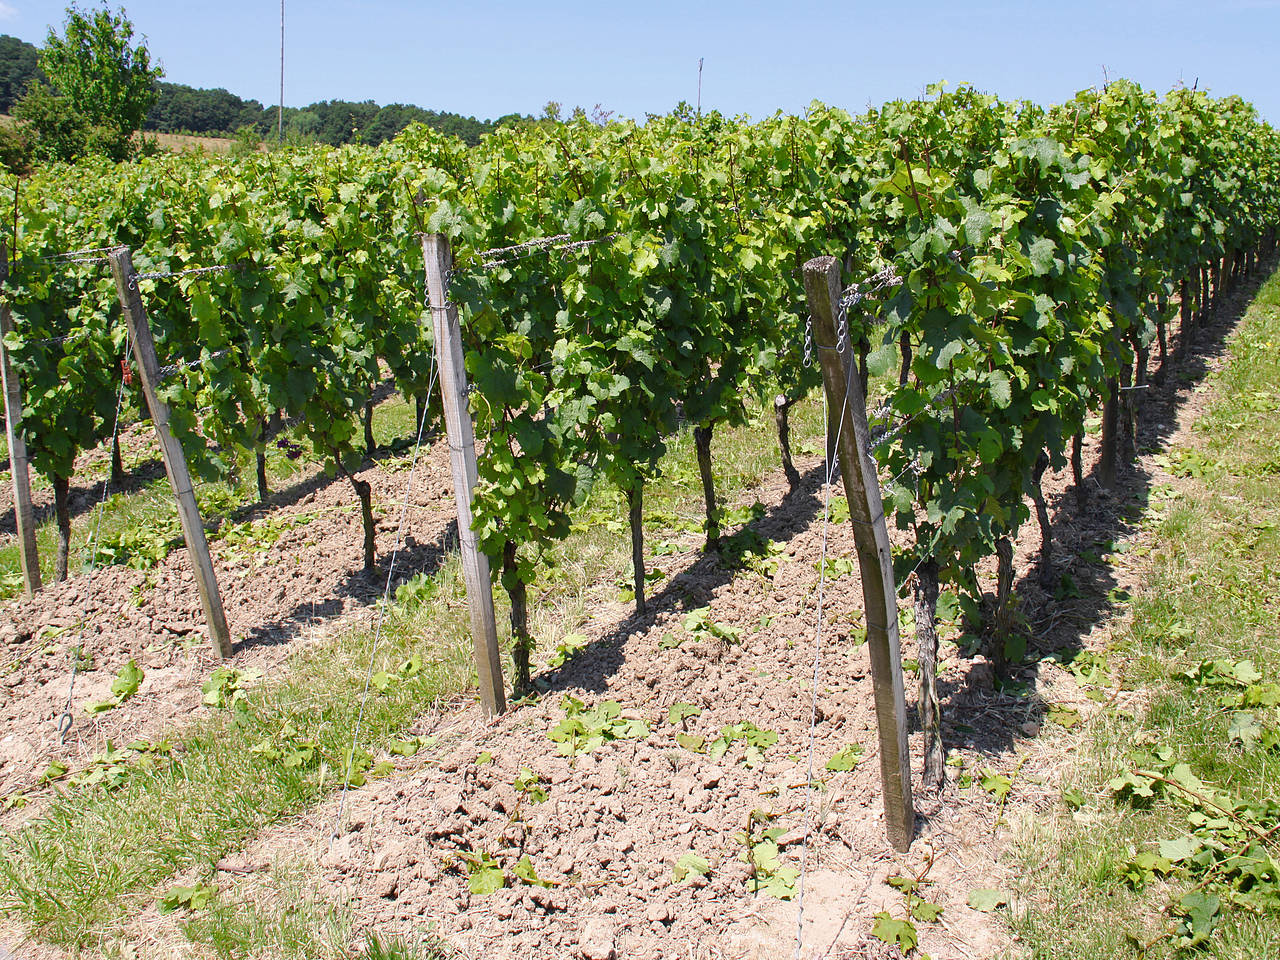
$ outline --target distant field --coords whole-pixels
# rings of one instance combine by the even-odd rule
[[[193,136],[159,133],[148,133],[147,136],[155,139],[162,148],[175,152],[183,152],[203,150],[212,153],[228,153],[234,141],[229,138]],[[0,114],[0,124],[10,124],[16,122],[12,115]]]
[[[146,136],[154,137],[162,148],[176,152],[197,151],[201,149],[211,153],[228,153],[235,141],[229,138],[178,135],[173,134],[155,133]]]

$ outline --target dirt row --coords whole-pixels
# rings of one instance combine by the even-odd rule
[[[1097,442],[1086,442],[1087,489],[1079,497],[1062,472],[1046,477],[1057,551],[1051,572],[1036,569],[1040,533],[1027,523],[1017,544],[1018,597],[1034,647],[1025,667],[998,686],[989,659],[966,647],[945,644],[941,681],[945,743],[956,762],[940,795],[916,797],[918,839],[907,856],[894,854],[885,840],[868,657],[860,632],[861,591],[856,568],[828,581],[812,733],[817,569],[823,539],[821,478],[816,458],[800,458],[806,478],[796,492],[775,476],[747,495],[767,508],[754,530],[785,545],[774,569],[728,570],[714,558],[687,554],[653,561],[668,572],[644,619],[622,603],[596,605],[580,631],[594,642],[559,668],[542,673],[545,693],[489,724],[473,710],[421,722],[411,731],[434,741],[395,773],[351,793],[340,836],[332,838],[337,801],[327,801],[291,823],[268,827],[240,853],[219,863],[219,882],[249,895],[275,865],[297,864],[313,878],[323,900],[349,905],[359,926],[416,939],[430,929],[468,957],[770,958],[793,955],[799,925],[805,958],[873,958],[897,955],[869,935],[876,913],[905,917],[904,895],[887,882],[897,876],[920,879],[923,897],[943,907],[938,923],[920,923],[920,948],[937,960],[989,957],[1010,943],[1000,919],[968,908],[967,893],[977,887],[1010,887],[1002,855],[1011,824],[1057,803],[1056,774],[1075,734],[1047,722],[1049,706],[1070,706],[1085,723],[1100,709],[1046,653],[1100,648],[1115,611],[1116,592],[1139,585],[1132,569],[1098,560],[1134,533],[1131,524],[1159,474],[1150,453],[1193,422],[1204,399],[1189,386],[1215,362],[1226,324],[1207,336],[1206,355],[1147,393],[1141,437],[1142,465],[1112,494],[1093,482]],[[357,516],[334,509],[280,542],[280,557],[303,556],[289,582],[312,579],[311,564],[328,564],[328,603],[365,603],[372,588],[332,587],[334,571],[358,566]],[[413,497],[413,534],[424,544],[448,522],[437,495],[447,492],[447,467],[439,448]],[[130,634],[112,633],[93,650],[101,684],[162,623],[160,589]],[[267,622],[286,639],[245,645],[240,657],[280,657],[295,627],[278,624],[280,608],[305,602],[307,590],[266,601],[260,576],[244,576],[243,602],[276,611]],[[608,700],[619,705],[606,724],[619,737],[566,756],[559,741],[571,712],[584,716]],[[57,696],[5,714],[8,725],[42,712],[41,734],[21,769],[46,756]],[[173,682],[148,700],[172,705],[150,715],[161,728],[191,708],[193,686]],[[169,641],[159,665],[197,675],[209,665],[202,651]],[[183,942],[178,919],[148,912],[133,921],[147,926],[149,940]],[[777,859],[756,870],[744,859],[750,834],[759,850],[767,829],[776,829]],[[804,865],[803,923],[798,898],[778,899],[757,888],[772,877],[786,891]],[[115,570],[114,613],[128,619],[132,571]],[[986,770],[1010,776],[1014,788],[1004,803],[976,783]],[[827,530],[829,556],[853,557],[853,539],[847,524]],[[329,508],[345,501],[345,489],[334,485],[296,509]],[[25,668],[48,684],[67,675],[42,655]],[[716,632],[686,628],[686,616],[705,607]],[[828,769],[827,760],[861,749],[852,769]],[[181,583],[181,558],[169,559],[164,585]],[[913,769],[921,765],[921,735],[910,737]],[[53,609],[31,612],[32,638]],[[491,893],[472,892],[479,873],[495,883]],[[117,723],[133,715],[128,705],[103,716]],[[909,628],[903,634],[903,657],[915,658]],[[384,499],[393,477],[371,478]],[[808,790],[810,748],[819,785]],[[264,619],[235,620],[238,635]],[[1124,707],[1130,694],[1116,689],[1111,703]],[[712,744],[730,729],[723,755]]]
[[[943,908],[938,922],[918,922],[921,950],[938,960],[975,960],[1012,945],[1001,919],[969,908],[967,894],[976,887],[1014,888],[1003,853],[1013,825],[1058,803],[1057,779],[1076,732],[1048,721],[1050,707],[1066,707],[1085,723],[1104,706],[1086,695],[1056,660],[1082,649],[1103,650],[1122,591],[1140,586],[1138,569],[1104,553],[1123,548],[1154,482],[1167,480],[1151,458],[1166,440],[1189,429],[1203,401],[1188,386],[1216,361],[1220,328],[1180,382],[1171,377],[1145,400],[1140,466],[1111,494],[1093,480],[1098,443],[1085,443],[1086,490],[1078,496],[1064,471],[1046,477],[1057,551],[1050,572],[1036,568],[1041,539],[1033,522],[1017,541],[1018,597],[1033,644],[1027,664],[999,686],[987,657],[946,643],[940,684],[950,779],[941,794],[916,797],[918,838],[908,855],[895,855],[885,839],[868,656],[859,631],[862,597],[856,570],[827,582],[817,704],[810,738],[818,560],[822,544],[821,477],[812,458],[802,488],[789,493],[777,477],[752,494],[768,508],[755,530],[786,545],[775,572],[726,571],[712,559],[676,558],[647,618],[637,619],[623,603],[601,606],[580,630],[595,642],[561,667],[543,674],[546,693],[489,724],[473,711],[415,727],[435,747],[347,798],[345,828],[334,838],[335,803],[323,804],[295,822],[268,829],[219,869],[250,876],[270,864],[295,864],[315,879],[321,899],[350,905],[358,925],[416,941],[429,929],[467,958],[773,958],[793,955],[800,928],[803,958],[881,958],[901,955],[869,934],[877,914],[906,917],[905,899],[891,878],[921,879],[922,896]],[[610,700],[618,705],[620,737],[568,757],[557,740],[570,711],[582,714]],[[748,722],[778,738],[759,753],[738,738],[718,757],[707,748],[727,728]],[[776,827],[777,862],[762,870],[746,862],[746,836]],[[791,883],[804,864],[804,898],[779,899],[758,888],[774,874]],[[705,605],[712,623],[739,632],[729,641],[686,629],[685,617]],[[829,527],[828,555],[851,558],[855,547],[847,524]],[[979,785],[985,773],[1008,775],[1014,787],[1005,801]],[[862,756],[851,770],[828,770],[827,761],[852,745]],[[1135,693],[1115,688],[1109,704],[1130,709]],[[921,769],[921,734],[910,737],[913,769]],[[494,892],[474,892],[475,872],[496,883]],[[693,853],[707,874],[678,870]],[[810,745],[819,786],[807,792]],[[909,628],[904,633],[903,658],[915,657]],[[672,723],[672,707],[689,717]]]
[[[779,828],[780,867],[806,867],[803,956],[894,956],[866,936],[877,911],[905,917],[903,896],[886,881],[894,876],[924,876],[927,898],[943,907],[945,922],[921,926],[921,948],[936,958],[989,957],[1008,941],[1000,923],[966,905],[969,889],[1000,884],[992,853],[1000,810],[977,786],[917,800],[921,840],[905,858],[894,854],[885,840],[869,662],[860,629],[861,587],[855,570],[827,582],[813,754],[819,786],[806,803],[818,564],[822,546],[820,471],[812,461],[803,486],[791,495],[775,480],[753,493],[769,510],[754,529],[787,545],[772,575],[726,570],[710,559],[675,558],[650,616],[638,621],[625,604],[604,605],[580,630],[596,642],[560,668],[542,675],[548,691],[490,726],[475,714],[416,729],[441,740],[430,761],[409,763],[402,774],[352,794],[345,831],[331,841],[335,808],[324,804],[300,822],[270,830],[223,866],[238,871],[295,861],[318,878],[322,898],[350,902],[361,925],[412,938],[429,923],[466,957],[774,958],[794,951],[799,904],[755,890],[769,876],[746,863],[744,833]],[[972,771],[986,765],[1009,772],[1040,730],[1046,703],[1078,698],[1065,671],[1045,663],[1021,679],[1041,685],[1037,695],[998,692],[989,660],[947,647],[942,684],[946,740]],[[567,758],[550,735],[566,718],[566,696],[591,706],[616,701],[622,720],[642,720],[648,732]],[[708,747],[728,727],[748,722],[778,739],[756,756],[738,739],[716,758]],[[470,872],[476,860],[503,868],[506,886],[485,896],[470,892]],[[686,629],[685,617],[706,605],[711,623],[737,631],[741,639],[727,641]],[[1051,803],[1048,769],[1030,783],[1027,769],[1017,803],[1023,808]],[[828,529],[829,556],[852,557],[853,536],[847,523]],[[676,866],[691,852],[707,861],[708,874],[676,880]],[[828,771],[826,762],[852,745],[862,755],[851,771]],[[1077,521],[1071,533],[1093,546],[1111,531]],[[541,885],[523,882],[512,871],[526,855]],[[1024,570],[1040,544],[1028,536],[1019,546]],[[671,709],[685,703],[701,712],[672,724]],[[921,737],[912,733],[912,766],[921,764]],[[915,657],[907,630],[903,657]]]
[[[378,569],[372,576],[362,572],[362,532],[358,503],[348,483],[305,472],[262,507],[238,519],[234,535],[212,536],[211,549],[234,646],[234,656],[226,662],[213,656],[186,549],[177,548],[151,570],[114,565],[52,585],[33,598],[18,597],[0,609],[0,796],[29,789],[53,759],[80,766],[106,746],[161,735],[201,708],[201,683],[220,665],[269,673],[299,645],[329,632],[336,621],[366,614],[382,593],[408,476],[408,462],[402,458],[374,465],[360,475],[371,483],[378,521]],[[424,451],[413,482],[403,544],[397,564],[397,580],[437,567],[457,532],[447,447],[442,442]],[[146,674],[136,694],[115,708],[90,715],[87,706],[112,700],[111,683],[132,658]],[[66,710],[73,719],[64,743],[59,742],[58,720]],[[72,667],[78,650],[79,660],[72,688]]]

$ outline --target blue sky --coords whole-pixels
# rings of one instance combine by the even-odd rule
[[[1252,100],[1267,120],[1280,125],[1280,0],[1095,0],[874,3],[850,0],[845,3],[663,0],[627,5],[569,0],[542,2],[411,3],[405,0],[286,0],[286,104],[295,106],[323,99],[397,101],[489,119],[509,112],[538,113],[549,100],[590,108],[597,103],[628,117],[667,111],[682,99],[696,100],[698,57],[704,58],[703,107],[759,117],[779,109],[796,111],[815,98],[856,111],[892,98],[915,96],[931,81],[968,82],[1006,97],[1056,102],[1109,76],[1126,76],[1162,92],[1180,81]],[[126,10],[171,80],[276,102],[279,82],[279,0],[128,0]],[[41,44],[50,24],[61,25],[65,2],[0,0],[0,30]]]

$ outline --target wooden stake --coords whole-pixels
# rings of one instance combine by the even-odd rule
[[[881,769],[888,840],[897,851],[907,851],[915,834],[904,686],[898,628],[895,582],[890,545],[875,465],[868,452],[870,443],[864,396],[858,376],[848,376],[854,347],[846,342],[843,354],[837,352],[836,316],[841,298],[840,261],[831,257],[819,257],[804,264],[803,275],[815,343],[824,346],[819,352],[829,410],[839,427],[838,455],[860,566],[879,735]]]
[[[157,398],[156,391],[160,384],[160,375],[154,345],[129,248],[121,247],[112,251],[108,257],[139,371],[141,384],[158,438],[163,461],[174,492],[184,538],[193,569],[212,644],[219,657],[227,658],[232,655],[232,642],[188,466],[180,443],[170,428],[170,412],[168,406]]]
[[[7,301],[0,305],[0,377],[3,381],[6,424],[11,476],[14,495],[14,508],[25,594],[30,596],[42,589],[35,529],[34,513],[31,499],[28,461],[24,435],[17,428],[22,416],[21,387],[3,340],[14,328],[11,311]],[[7,244],[0,240],[0,284],[8,278],[8,265]]]
[[[474,654],[478,675],[480,699],[485,713],[491,717],[505,711],[506,703],[496,628],[489,560],[479,549],[472,526],[472,499],[478,479],[474,430],[467,402],[468,390],[457,308],[448,301],[448,275],[452,268],[452,254],[448,238],[440,233],[423,236],[423,248],[447,436],[450,447],[458,518],[458,530],[462,564],[470,608]]]

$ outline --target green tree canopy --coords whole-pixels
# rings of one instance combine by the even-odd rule
[[[134,28],[122,9],[115,13],[106,5],[87,13],[74,4],[67,8],[62,37],[50,29],[39,63],[52,88],[35,85],[14,112],[30,123],[36,134],[35,151],[43,159],[69,160],[85,153],[102,153],[119,160],[133,153],[133,138],[157,98],[156,84],[164,71],[152,63],[144,41],[133,46]]]

